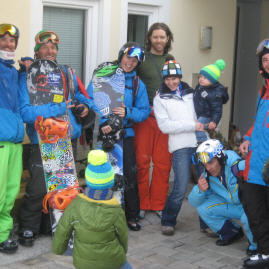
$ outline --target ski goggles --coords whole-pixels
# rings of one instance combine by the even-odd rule
[[[46,31],[44,32],[43,32],[37,35],[35,39],[36,44],[45,44],[50,41],[55,44],[59,44],[60,40],[58,35],[54,32],[50,31]]]
[[[137,47],[128,47],[124,50],[124,54],[125,54],[129,57],[136,57],[139,62],[143,62],[144,58],[144,52],[141,48]]]
[[[11,24],[0,24],[0,36],[5,35],[7,33],[12,36],[16,38],[19,38],[19,31],[17,27]]]
[[[256,51],[256,55],[257,55],[262,52],[264,48],[269,49],[269,39],[264,39],[264,40],[260,42],[258,46]]]
[[[197,152],[196,155],[197,160],[201,162],[202,164],[206,164],[206,163],[210,162],[213,157],[210,153],[206,152]]]

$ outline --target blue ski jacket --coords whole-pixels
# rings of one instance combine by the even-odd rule
[[[210,121],[215,122],[217,126],[222,116],[223,104],[225,104],[229,100],[229,96],[227,90],[223,85],[218,82],[208,87],[204,87],[198,84],[195,89],[194,92],[193,98],[195,110],[196,112],[197,118],[201,117],[205,117],[210,119]]]
[[[188,200],[192,206],[197,207],[205,201],[212,194],[216,194],[222,197],[229,204],[241,204],[238,195],[238,185],[236,176],[238,175],[235,172],[243,171],[245,167],[245,161],[241,159],[239,155],[233,151],[229,150],[225,151],[227,158],[224,170],[223,179],[217,177],[209,176],[209,184],[210,188],[204,192],[200,191],[198,185],[194,186],[191,192],[188,197]],[[237,167],[238,169],[233,170],[232,167],[237,163],[235,162],[239,161]]]
[[[24,137],[24,127],[22,119],[20,115],[19,106],[19,95],[18,72],[13,66],[14,61],[7,61],[0,58],[0,123],[0,141],[8,141],[14,143],[19,143],[23,141]]]
[[[66,114],[67,106],[65,102],[59,103],[50,103],[42,105],[35,106],[31,105],[26,82],[26,72],[19,72],[19,82],[21,90],[20,91],[20,110],[23,120],[26,124],[26,130],[27,134],[30,138],[31,144],[38,144],[38,138],[34,126],[35,121],[38,116],[43,116],[44,118],[55,117],[60,116]],[[76,120],[72,113],[71,109],[68,110],[71,122],[71,138],[74,139],[80,137],[82,128],[80,124]],[[79,90],[75,75],[73,75],[75,83],[75,99],[78,100],[80,104],[85,104],[91,109],[93,105],[93,101],[84,96]],[[68,98],[71,99],[70,93]]]
[[[248,182],[248,183],[252,183],[265,186],[269,186],[269,185],[265,183],[262,177],[262,172],[265,164],[269,157],[269,79],[265,79],[265,92],[262,97],[262,88],[259,92],[257,100],[257,110],[254,123],[248,131],[244,137],[245,140],[249,140],[250,143],[249,152],[246,158],[246,168],[244,172],[244,180]]]
[[[136,74],[136,70],[129,73],[125,73],[125,83],[124,104],[126,107],[126,111],[127,113],[124,119],[124,128],[126,132],[124,137],[134,137],[135,134],[133,128],[132,129],[134,123],[141,122],[147,119],[151,111],[150,108],[147,91],[144,83],[139,78],[138,88],[134,95],[135,88],[133,90],[134,81]],[[93,86],[91,81],[87,89],[88,95],[93,99]],[[101,116],[100,124],[104,123],[107,119],[103,115],[97,107],[95,108]]]

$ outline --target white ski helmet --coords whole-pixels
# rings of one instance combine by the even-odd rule
[[[219,140],[214,139],[210,139],[206,141],[205,141],[199,145],[196,151],[196,155],[198,160],[203,164],[205,164],[209,162],[214,158],[217,158],[222,166],[223,164],[224,166],[226,159],[226,155],[223,149],[223,145],[222,144]]]

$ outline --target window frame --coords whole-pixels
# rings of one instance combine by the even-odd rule
[[[149,16],[148,17],[148,27],[149,27],[155,22],[163,22],[168,24],[169,20],[169,16],[170,0],[147,0],[145,5],[145,0],[122,0],[121,11],[121,19],[120,44],[120,48],[127,40],[128,15],[128,14]]]
[[[93,71],[97,64],[103,61],[109,57],[110,30],[105,26],[109,24],[110,20],[111,0],[31,0],[31,26],[30,35],[31,43],[29,55],[32,55],[34,50],[34,35],[42,29],[43,21],[43,7],[46,6],[51,7],[81,9],[85,11],[84,40],[84,52],[83,71],[84,83],[86,88],[91,79]]]

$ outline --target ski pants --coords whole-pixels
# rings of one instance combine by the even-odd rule
[[[127,181],[127,185],[124,192],[125,208],[126,219],[131,221],[135,221],[138,216],[139,212],[139,199],[137,181],[137,175],[136,160],[134,146],[134,139],[133,137],[123,138],[123,173]]]
[[[135,125],[134,129],[135,131],[135,144],[137,167],[137,173],[138,185],[140,200],[140,209],[147,210],[163,210],[167,197],[169,185],[169,181],[172,159],[172,154],[168,150],[168,135],[161,132],[157,124],[157,122],[152,112],[147,120]],[[153,164],[152,177],[150,182],[150,168],[151,160]]]
[[[22,145],[9,142],[0,142],[0,244],[6,240],[7,240],[13,227],[13,220],[10,214],[13,207],[20,188],[20,184],[22,171]]]
[[[237,219],[241,222],[250,245],[249,249],[253,250],[257,248],[257,244],[253,242],[253,236],[249,226],[248,219],[243,208],[242,204],[233,204],[227,203],[227,201],[220,196],[215,194],[211,194],[205,202],[200,205],[196,208],[200,216],[204,221],[210,228],[211,230],[219,235],[221,239],[226,240],[232,238],[236,233],[239,229],[239,225],[231,220]]]
[[[244,182],[240,184],[239,192],[241,201],[243,205],[245,211],[248,217],[250,227],[253,234],[254,240],[258,246],[258,252],[264,254],[269,255],[269,187],[250,183]]]

